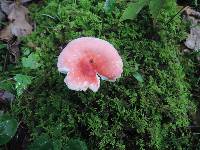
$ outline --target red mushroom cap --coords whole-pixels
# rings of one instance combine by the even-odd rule
[[[78,91],[86,91],[89,87],[92,91],[96,92],[99,89],[100,83],[99,75],[104,80],[114,81],[121,76],[121,74],[123,71],[123,62],[116,49],[109,43],[107,41],[92,37],[83,37],[74,40],[69,43],[64,49],[59,56],[57,66],[58,66],[58,70],[63,73],[67,73],[67,75],[64,81],[70,89]]]

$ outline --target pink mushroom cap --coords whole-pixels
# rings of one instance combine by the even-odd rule
[[[82,37],[71,41],[63,50],[60,54],[58,58],[58,62],[57,64],[59,72],[64,73],[68,73],[64,80],[69,89],[80,91],[86,91],[88,88],[95,92],[99,89],[100,85],[100,76],[104,80],[114,81],[122,75],[123,69],[123,64],[122,60],[117,51],[111,44],[104,40],[92,37]]]

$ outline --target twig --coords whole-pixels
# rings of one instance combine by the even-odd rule
[[[190,6],[186,6],[180,9],[169,21],[168,21],[166,25],[168,25],[176,16],[186,8]]]
[[[8,54],[8,50],[6,53],[6,56],[4,60],[3,71],[5,71],[6,67],[7,60]]]
[[[2,81],[0,81],[0,83],[7,82],[5,81],[13,80],[13,78],[9,78],[7,79],[6,79]]]
[[[46,14],[41,14],[42,16],[46,16],[54,20],[56,20],[56,18],[50,15]]]

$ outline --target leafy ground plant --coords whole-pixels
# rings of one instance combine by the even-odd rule
[[[28,85],[31,84],[31,77],[26,75],[18,74],[14,76],[14,80],[16,81],[15,89],[16,87],[17,95],[20,96],[22,94],[25,89],[27,89]]]
[[[139,12],[146,6],[148,6],[151,14],[154,19],[156,19],[157,16],[164,6],[166,2],[165,0],[136,0],[136,1],[128,3],[127,7],[124,11],[122,15],[120,20],[122,21],[130,19],[130,20],[135,19]],[[116,0],[106,0],[104,8],[106,12],[111,12],[116,4]],[[124,1],[123,3],[125,3]]]
[[[48,150],[61,149],[61,147],[57,144],[59,143],[57,143],[51,139],[50,138],[48,135],[44,134],[40,136],[32,143],[28,147],[29,150]],[[88,150],[86,143],[82,141],[79,139],[70,139],[62,148],[62,149],[69,150]]]
[[[0,145],[3,145],[7,143],[12,139],[15,134],[16,133],[18,124],[17,121],[8,115],[4,114],[1,114],[0,117]]]

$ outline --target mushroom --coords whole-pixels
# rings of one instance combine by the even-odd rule
[[[122,60],[117,51],[111,44],[104,40],[92,37],[82,37],[71,41],[63,50],[60,54],[58,58],[58,62],[57,64],[59,72],[67,74],[64,80],[69,89],[79,91],[85,91],[89,88],[94,92],[98,91],[100,84],[100,76],[102,80],[114,81],[120,77],[123,71],[123,64]]]

